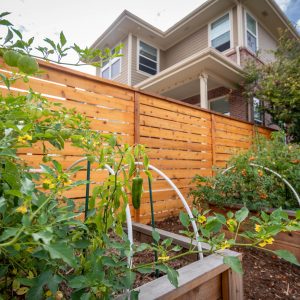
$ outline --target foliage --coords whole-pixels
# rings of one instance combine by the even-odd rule
[[[246,95],[250,98],[257,97],[266,103],[262,109],[271,115],[274,123],[278,125],[287,132],[288,136],[296,142],[300,141],[300,59],[300,44],[299,39],[292,39],[286,33],[282,32],[282,36],[279,40],[278,49],[274,52],[275,60],[264,65],[255,63],[249,63],[245,70],[247,74],[244,85]]]
[[[8,32],[1,47],[5,62],[12,67],[12,72],[2,71],[1,78],[7,89],[0,97],[0,186],[0,291],[1,299],[10,299],[20,297],[28,299],[110,299],[123,293],[124,299],[137,299],[138,293],[132,290],[136,272],[145,273],[153,272],[155,268],[166,274],[172,284],[178,286],[178,272],[168,266],[168,261],[196,252],[191,244],[190,250],[173,255],[183,249],[172,245],[172,239],[161,240],[157,232],[153,231],[154,242],[131,247],[123,227],[125,220],[125,211],[132,185],[132,178],[144,171],[149,177],[148,166],[149,162],[143,145],[120,145],[120,141],[113,135],[90,130],[88,119],[55,103],[48,102],[46,98],[31,90],[26,94],[19,94],[13,90],[9,90],[17,80],[29,81],[30,76],[40,75],[38,63],[31,55],[33,39],[23,41],[22,36],[5,17],[9,13],[1,13],[0,18],[0,25],[7,27]],[[106,164],[114,171],[115,175],[109,175],[93,189],[88,208],[86,221],[82,217],[82,213],[86,208],[67,196],[68,191],[91,183],[85,179],[85,169],[81,166],[75,166],[68,170],[60,163],[61,159],[56,150],[62,150],[69,146],[80,149],[91,165],[92,169],[102,169]],[[227,224],[225,217],[218,215],[207,217],[194,211],[202,238],[211,245],[211,253],[227,247],[234,243],[225,239],[224,235],[216,235],[222,226]],[[270,220],[260,219],[256,221],[262,230],[250,237],[252,243],[270,243],[270,236],[279,230],[299,230],[299,213],[294,223],[290,223],[281,212],[277,211]],[[61,32],[59,44],[46,38],[45,41],[52,47],[36,47],[44,59],[55,53],[59,64],[70,48],[78,52],[81,60],[88,61],[94,64],[95,59],[103,60],[101,53],[88,49],[80,49],[75,46],[66,48],[67,41]],[[155,250],[158,254],[158,261],[130,267],[131,256],[147,249]],[[36,151],[41,151],[39,166],[41,172],[36,172],[36,163],[30,160],[30,155],[23,154]],[[234,257],[227,257],[223,261],[239,272],[241,267]],[[193,239],[193,233],[189,232],[190,219],[181,213],[181,219],[186,227],[185,234]],[[248,213],[243,209],[235,215],[236,220],[231,225],[244,220]],[[297,264],[292,254],[281,251],[277,255]],[[135,167],[135,161],[143,161],[143,166]],[[11,42],[16,35],[19,40]],[[269,233],[269,227],[274,229]]]
[[[214,204],[224,205],[240,204],[245,205],[250,209],[258,210],[262,208],[271,208],[269,207],[292,209],[300,207],[295,197],[286,186],[283,181],[273,174],[262,168],[266,167],[278,173],[291,183],[295,190],[300,194],[300,185],[299,181],[300,171],[300,147],[296,144],[285,144],[285,136],[283,132],[273,132],[270,140],[258,135],[256,136],[254,144],[250,149],[235,156],[228,163],[232,168],[224,174],[222,169],[218,170],[216,176],[211,178],[205,178],[200,176],[196,176],[197,187],[190,193],[194,198],[194,202],[198,204],[207,202]],[[254,164],[262,167],[253,166],[250,164]]]

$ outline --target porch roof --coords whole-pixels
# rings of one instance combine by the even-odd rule
[[[229,88],[236,88],[237,84],[242,81],[244,72],[240,66],[213,48],[207,48],[179,62],[134,86],[141,90],[161,94],[179,87],[197,79],[203,73],[207,74],[222,85]]]

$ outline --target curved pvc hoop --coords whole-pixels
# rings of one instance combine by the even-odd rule
[[[128,259],[128,264],[130,267],[131,269],[132,265],[132,255],[133,237],[132,220],[129,205],[128,203],[126,206],[125,214],[126,212],[126,217],[127,229],[128,239],[130,243],[130,253]],[[87,158],[85,157],[76,161],[70,166],[67,168],[67,172],[69,170],[81,162],[87,160]],[[105,163],[104,168],[108,170],[108,171],[111,175],[115,175],[115,174],[114,170],[108,165],[106,164]]]
[[[196,224],[196,223],[193,219],[194,217],[189,206],[186,201],[184,197],[180,191],[177,187],[167,175],[155,167],[151,165],[148,166],[149,169],[154,171],[164,178],[174,190],[176,192],[185,208],[191,220],[192,226],[195,234],[195,238],[197,242],[197,245],[199,253],[199,258],[200,260],[204,258],[203,257],[201,242],[198,241],[199,236],[198,231]],[[136,165],[143,165],[143,163],[139,162],[135,162]]]
[[[300,207],[300,197],[296,191],[290,183],[278,173],[275,171],[266,167],[256,164],[253,163],[249,163],[250,166],[257,167],[261,168],[272,173],[282,180],[290,189],[293,193],[299,204]],[[224,174],[231,169],[235,167],[234,165],[227,168],[221,172],[222,176]]]

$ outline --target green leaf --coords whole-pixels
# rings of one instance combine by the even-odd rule
[[[48,231],[40,231],[42,232],[33,233],[32,236],[35,241],[37,241],[42,240],[44,244],[49,244],[52,239],[52,233]]]
[[[35,281],[35,284],[30,289],[26,295],[26,299],[30,300],[31,299],[35,299],[37,300],[42,299],[43,295],[44,287],[49,281],[49,280],[52,275],[51,271],[46,271],[38,276]]]
[[[168,247],[172,244],[172,239],[170,238],[166,238],[168,239],[164,239],[162,243],[160,244],[165,246]]]
[[[189,214],[187,214],[182,211],[180,211],[180,213],[179,217],[180,221],[184,227],[189,227],[190,223],[190,219],[188,215]]]
[[[210,221],[206,224],[205,228],[207,231],[216,233],[221,230],[222,224],[218,219],[214,219]]]
[[[277,256],[289,262],[298,266],[300,266],[299,262],[298,262],[296,257],[290,252],[286,250],[277,250],[275,251],[274,251]]]
[[[145,243],[142,243],[137,247],[136,252],[141,252],[149,248],[149,245]]]
[[[178,272],[175,270],[169,267],[168,266],[167,272],[167,276],[171,284],[175,286],[177,289],[178,285]]]
[[[7,228],[7,230],[6,228],[0,237],[0,242],[4,241],[11,237],[15,236],[19,229],[17,228]]]
[[[248,208],[244,207],[243,208],[236,212],[235,215],[237,222],[243,222],[248,216],[249,212]]]
[[[5,44],[10,41],[13,37],[13,34],[11,30],[9,29],[8,28],[8,32],[5,39],[4,44]]]
[[[230,266],[233,271],[240,274],[243,274],[243,271],[241,262],[238,257],[232,256],[225,256],[223,259],[224,264]]]
[[[66,243],[52,243],[54,244],[47,245],[43,245],[44,249],[48,251],[52,259],[61,259],[72,267],[76,267],[76,261],[74,256],[73,249],[69,247]]]
[[[69,280],[69,286],[72,288],[80,289],[88,287],[89,285],[88,279],[84,276],[82,275],[80,275],[73,278],[74,279]]]
[[[134,291],[134,290],[130,292],[130,300],[138,300],[139,298],[139,291]]]
[[[0,20],[0,25],[9,26],[13,25],[11,24],[13,23],[11,23],[7,20]]]
[[[158,232],[154,229],[152,232],[152,236],[154,240],[154,241],[158,243],[160,239],[160,236]]]
[[[146,274],[151,273],[153,272],[153,268],[151,267],[144,267],[142,268],[137,268],[137,271],[142,274]]]
[[[296,219],[300,219],[300,210],[297,210],[296,213]]]
[[[182,247],[178,245],[174,246],[171,250],[175,252],[178,252],[182,250]]]

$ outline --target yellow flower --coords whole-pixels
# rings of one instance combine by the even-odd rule
[[[198,222],[198,223],[202,224],[206,222],[207,218],[203,215],[199,215],[197,220]]]
[[[72,180],[68,180],[63,184],[66,186],[70,185],[74,182]]]
[[[53,183],[52,182],[49,186],[49,189],[54,189],[56,185]]]
[[[19,136],[18,138],[18,142],[23,143],[21,144],[25,144],[27,142],[25,141],[30,141],[32,140],[32,136],[31,136],[27,134],[23,135],[25,136]]]
[[[229,219],[226,221],[227,225],[231,226],[235,226],[233,227],[237,226],[237,223],[235,219]]]
[[[160,257],[158,257],[158,260],[163,262],[166,261],[167,261],[171,258],[168,256],[164,255]]]
[[[51,297],[52,295],[52,293],[49,289],[47,292],[46,290],[45,296],[47,297]]]
[[[258,224],[255,224],[255,230],[256,232],[260,232],[262,230],[262,226]]]
[[[230,248],[230,245],[227,240],[221,243],[221,249],[223,250],[227,248]]]
[[[43,182],[43,184],[48,185],[52,183],[52,181],[48,179],[45,179]]]
[[[260,241],[259,246],[264,247],[268,244],[273,244],[274,240],[275,239],[271,237],[269,238],[265,238],[261,243]]]
[[[24,214],[28,211],[26,206],[22,205],[23,206],[19,206],[16,210],[16,212],[23,214]]]
[[[267,243],[264,241],[262,242],[260,242],[259,245],[261,247],[265,247]]]

